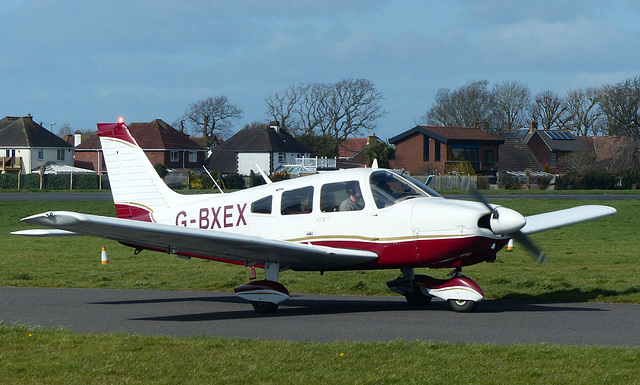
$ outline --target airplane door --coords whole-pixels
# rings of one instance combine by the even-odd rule
[[[377,231],[377,218],[372,203],[363,197],[359,181],[342,181],[322,184],[319,189],[320,196],[315,218],[316,218],[314,239],[314,243],[339,247],[369,249],[373,249],[378,236]]]

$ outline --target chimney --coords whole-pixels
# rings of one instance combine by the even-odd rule
[[[280,128],[279,123],[278,121],[272,121],[269,123],[269,127],[273,129],[277,132],[279,133],[280,132]]]
[[[532,121],[530,122],[529,123],[529,133],[533,133],[533,132],[537,131],[538,127],[538,125],[537,121]]]
[[[76,130],[74,136],[74,147],[78,147],[81,143],[82,139],[81,138],[81,132],[78,130]]]

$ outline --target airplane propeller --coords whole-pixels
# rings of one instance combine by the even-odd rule
[[[547,257],[545,252],[540,249],[523,233],[519,230],[527,223],[524,217],[515,211],[497,206],[491,206],[487,199],[476,188],[471,188],[471,193],[477,200],[481,202],[490,210],[491,214],[490,226],[492,231],[499,235],[504,235],[515,239],[527,249],[533,255],[534,260],[543,265]]]

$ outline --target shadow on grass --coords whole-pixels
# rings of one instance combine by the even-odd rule
[[[587,302],[605,298],[622,297],[633,294],[640,293],[640,288],[635,287],[623,291],[611,290],[599,288],[589,290],[585,290],[578,288],[552,291],[536,295],[533,295],[521,293],[510,293],[505,295],[500,299],[535,301],[575,302]]]

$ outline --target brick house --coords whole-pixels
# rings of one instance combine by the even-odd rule
[[[341,168],[360,167],[367,164],[366,157],[366,150],[372,145],[378,142],[383,142],[374,134],[370,136],[363,137],[348,138],[339,144],[338,149],[338,163]]]
[[[575,152],[584,152],[589,150],[586,146],[568,131],[552,130],[538,130],[532,129],[525,139],[527,145],[533,153],[542,167],[549,166],[555,172],[559,172],[561,163],[563,158],[568,156]]]
[[[132,135],[149,159],[152,164],[164,164],[171,169],[190,169],[201,168],[206,160],[207,150],[196,143],[185,134],[178,131],[160,119],[147,123],[132,123],[128,125]],[[106,169],[98,136],[96,135],[82,141],[76,148],[75,155],[75,166],[102,172]]]
[[[505,140],[504,144],[499,147],[499,157],[500,161],[498,168],[498,172],[513,172],[515,173],[524,172],[528,170],[532,172],[542,172],[543,170],[536,157],[526,143],[525,138],[530,131],[527,129],[520,129],[518,130],[508,131],[501,133],[501,139]]]
[[[459,164],[466,162],[470,164],[476,174],[485,175],[493,175],[497,171],[499,154],[498,149],[505,141],[474,127],[451,127],[429,126],[417,126],[390,139],[389,143],[395,145],[396,153],[396,158],[392,163],[392,167],[404,169],[416,175],[431,173],[445,174]]]

